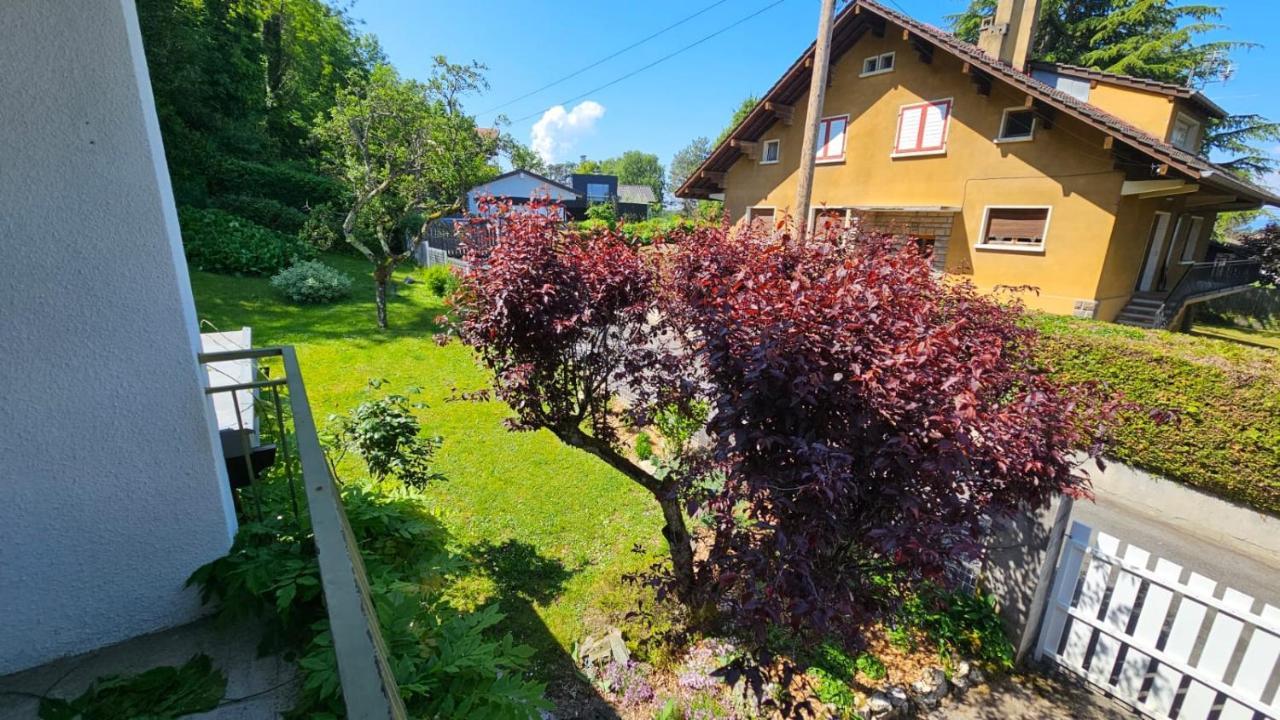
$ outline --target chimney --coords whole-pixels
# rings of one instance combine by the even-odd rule
[[[995,15],[983,20],[978,45],[985,54],[1003,62],[1022,72],[1026,71],[1035,37],[1041,5],[1040,0],[999,0]]]

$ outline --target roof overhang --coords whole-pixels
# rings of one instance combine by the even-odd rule
[[[948,53],[963,63],[964,70],[980,93],[989,94],[990,83],[998,81],[1028,95],[1028,102],[1045,113],[1061,113],[1103,133],[1118,165],[1134,180],[1167,178],[1172,173],[1205,185],[1230,187],[1243,201],[1280,206],[1280,195],[1237,178],[1222,168],[1178,149],[1104,111],[1050,87],[1028,75],[987,56],[976,47],[944,31],[888,9],[871,0],[856,0],[838,14],[833,28],[831,58],[834,63],[868,33],[881,38],[891,31],[900,32],[923,62],[931,63],[936,50]],[[775,122],[790,123],[796,101],[808,94],[815,51],[812,43],[765,94],[753,110],[740,122],[676,191],[676,197],[705,199],[724,192],[725,174],[752,147]]]

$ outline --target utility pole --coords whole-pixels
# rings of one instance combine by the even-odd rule
[[[802,150],[800,159],[794,222],[801,232],[806,231],[811,199],[819,128],[827,83],[832,33],[835,10],[835,0],[821,0],[821,7],[805,122]]]

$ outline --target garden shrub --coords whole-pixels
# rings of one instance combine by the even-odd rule
[[[220,273],[255,275],[270,275],[300,260],[311,259],[316,255],[314,249],[296,237],[275,232],[223,210],[213,209],[182,208],[179,212],[185,254],[192,269]]]
[[[1060,379],[1070,382],[1094,380],[1104,382],[1135,406],[1119,415],[1109,453],[1116,459],[1170,479],[1275,514],[1280,514],[1280,353],[1212,339],[1041,314],[1035,320],[1043,335],[1040,351],[1044,361]],[[1151,415],[1155,411],[1172,411],[1174,419],[1167,422]]]
[[[305,304],[321,304],[330,303],[350,295],[352,282],[350,276],[317,260],[305,260],[295,264],[275,275],[271,280],[272,287],[294,302]]]
[[[636,456],[641,460],[648,461],[654,457],[654,451],[652,439],[647,433],[640,433],[635,437],[634,449]]]
[[[424,281],[433,294],[441,298],[446,298],[456,292],[460,285],[461,279],[455,270],[449,265],[440,264],[430,266],[423,271]]]
[[[267,164],[226,157],[221,157],[211,164],[208,181],[210,194],[214,196],[239,194],[270,198],[292,208],[312,207],[327,203],[341,206],[346,198],[346,190],[342,184],[328,177],[316,173],[302,165],[294,163],[279,163]]]
[[[436,477],[430,467],[430,461],[440,445],[440,437],[423,437],[420,424],[413,412],[414,407],[426,407],[421,403],[412,403],[406,395],[391,394],[363,402],[344,416],[331,416],[330,421],[335,427],[334,435],[343,450],[352,449],[363,459],[371,474],[377,479],[396,478],[406,484],[420,487]],[[372,390],[378,389],[383,381],[374,380],[369,383]]]
[[[293,235],[298,233],[304,225],[308,216],[302,211],[268,198],[243,195],[225,195],[213,198],[210,203],[213,207],[232,213],[264,227],[279,232]]]
[[[450,539],[428,508],[430,500],[416,489],[361,480],[345,482],[340,489],[350,528],[361,551],[391,665],[411,717],[497,717],[535,720],[549,705],[543,698],[544,687],[524,679],[534,649],[515,643],[509,633],[496,638],[492,630],[503,617],[495,605],[470,614],[456,609],[442,595],[449,578],[463,569],[460,561],[445,550]],[[345,711],[312,536],[308,528],[297,526],[288,508],[288,493],[277,479],[260,484],[270,511],[261,522],[243,524],[228,555],[198,569],[188,583],[200,586],[204,602],[217,600],[219,619],[235,624],[254,617],[264,621],[267,632],[263,650],[296,652],[301,681],[294,717],[344,717]]]
[[[900,630],[904,627],[922,633],[929,642],[937,647],[941,658],[949,662],[955,659],[968,659],[977,661],[990,668],[1009,669],[1013,667],[1014,651],[996,609],[994,596],[975,593],[961,589],[949,590],[927,582],[906,595],[894,619]],[[900,632],[895,643],[900,644],[903,638]]]
[[[617,221],[616,206],[610,202],[601,202],[590,205],[585,213],[586,220],[603,223],[610,229],[616,228]]]

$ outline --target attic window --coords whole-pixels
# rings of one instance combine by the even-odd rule
[[[1174,123],[1170,138],[1170,143],[1180,149],[1190,152],[1195,152],[1199,132],[1200,124],[1185,114],[1179,113]]]
[[[977,247],[987,249],[1011,250],[1035,252],[1043,251],[1050,215],[1050,207],[988,207],[981,242]]]
[[[1033,140],[1036,122],[1034,111],[1023,108],[1012,108],[1004,111],[999,135],[997,139],[998,142],[1019,142]]]
[[[779,162],[780,158],[780,139],[772,139],[764,141],[761,155],[760,164],[775,164]]]
[[[869,57],[865,59],[860,77],[864,77],[891,72],[894,68],[895,64],[895,52],[890,52],[875,56]]]

